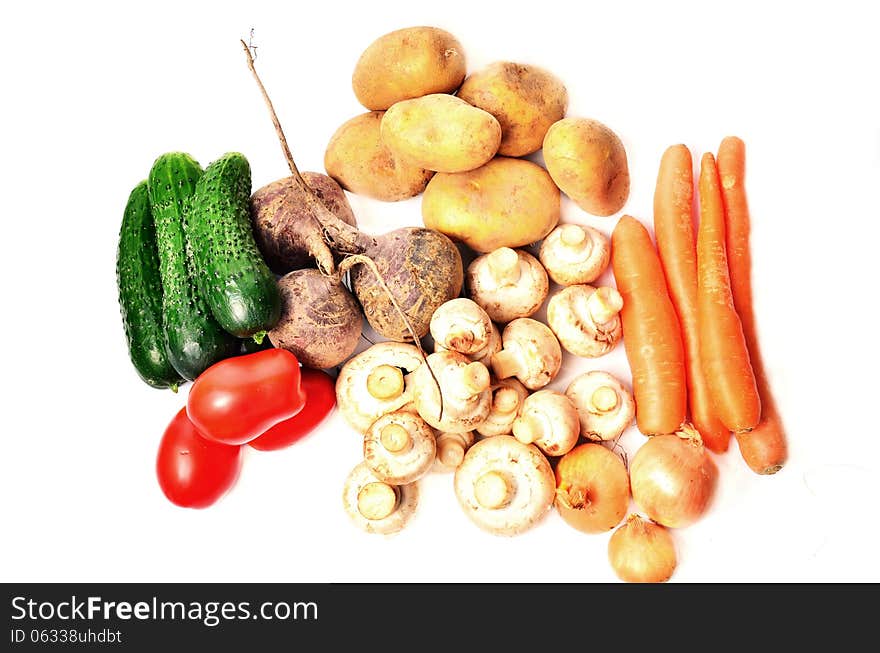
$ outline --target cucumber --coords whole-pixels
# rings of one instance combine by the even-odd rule
[[[160,276],[155,227],[149,204],[147,181],[143,180],[133,189],[128,199],[124,212],[119,237],[116,268],[119,305],[128,347],[129,357],[142,380],[154,388],[170,388],[175,391],[182,379],[171,364],[166,349],[162,317],[162,300],[163,292]]]
[[[233,336],[225,332],[213,317],[206,303],[199,293],[194,279],[192,259],[187,250],[186,227],[187,212],[186,207],[203,172],[198,163],[187,154],[179,152],[165,153],[157,158],[149,173],[148,184],[151,209],[155,220],[163,294],[162,311],[166,344],[171,364],[184,379],[193,380],[209,366],[236,353],[238,346]]]
[[[261,256],[254,239],[249,214],[251,179],[249,162],[242,154],[233,152],[226,154],[209,165],[196,185],[188,227],[188,239],[192,251],[198,287],[216,319],[225,330],[241,338],[252,336],[258,341],[280,320],[281,301],[276,279]]]

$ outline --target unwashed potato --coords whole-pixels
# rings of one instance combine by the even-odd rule
[[[397,157],[421,168],[442,172],[460,172],[474,169],[489,161],[497,152],[502,136],[502,131],[498,120],[490,114],[454,96],[446,94],[433,94],[396,103],[386,111],[381,122],[381,140]]]
[[[552,125],[545,136],[543,144],[543,156],[548,171],[559,188],[564,192],[583,210],[596,216],[609,216],[622,209],[629,195],[630,183],[626,153],[623,144],[617,135],[605,125],[595,120],[580,118],[565,118]]]
[[[467,102],[488,112],[497,118],[502,127],[502,138],[498,153],[505,156],[519,157],[541,149],[545,134],[551,125],[564,117],[568,103],[567,90],[561,80],[542,68],[510,62],[497,62],[466,77],[457,95]]]
[[[356,65],[352,79],[353,90],[359,102],[369,110],[385,110],[397,102],[434,93],[451,93],[459,87],[466,74],[466,65],[464,51],[458,40],[450,33],[435,27],[410,27],[389,33],[377,39],[363,52]]]
[[[397,201],[416,196],[423,191],[433,172],[400,160],[380,140],[380,126],[384,112],[368,112],[355,117],[343,124],[332,136],[325,152],[324,166],[329,176],[336,180],[343,188],[352,192],[385,201]]]
[[[503,157],[497,157],[475,170],[459,173],[437,173],[426,187],[422,203],[423,220],[426,227],[442,232],[454,240],[462,241],[475,251],[483,253],[502,247],[514,248],[524,246],[544,238],[558,223],[560,215],[560,192],[547,172],[541,166],[526,160]]]

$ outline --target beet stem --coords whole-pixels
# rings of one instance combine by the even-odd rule
[[[294,160],[284,133],[267,91],[256,70],[252,50],[244,40],[240,39],[247,58],[247,64],[258,86],[266,104],[284,155],[295,182],[302,192],[311,211],[311,215],[320,225],[324,238],[334,250],[342,254],[361,253],[367,250],[375,241],[341,220],[328,209],[303,179]]]
[[[265,102],[269,110],[271,119],[273,124],[291,173],[300,189],[306,193],[311,194],[311,190],[305,182],[294,161],[281,125],[269,96],[259,76],[256,71],[253,54],[249,45],[242,39],[240,41],[246,54],[248,66],[259,88]]]

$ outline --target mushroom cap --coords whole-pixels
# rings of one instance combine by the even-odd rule
[[[397,411],[380,416],[370,427],[364,437],[363,450],[365,462],[375,476],[385,483],[400,485],[413,482],[428,472],[435,458],[436,452],[436,443],[433,431],[417,414],[403,411]]]
[[[502,248],[489,253],[479,256],[468,266],[465,277],[469,297],[484,309],[493,321],[505,323],[515,319],[532,315],[539,309],[547,295],[549,288],[549,280],[546,272],[540,262],[533,256],[525,251]],[[496,270],[507,270],[500,273]],[[499,275],[506,278],[498,279]]]
[[[480,350],[468,356],[472,361],[482,363],[488,366],[493,356],[502,349],[502,340],[501,333],[495,323],[490,321],[490,332],[488,340],[485,346]]]
[[[515,377],[495,381],[492,387],[492,405],[489,413],[485,421],[477,427],[476,431],[481,435],[487,437],[512,433],[512,425],[521,412],[522,405],[529,393],[528,389]]]
[[[469,356],[478,352],[486,347],[489,343],[493,325],[488,315],[480,306],[470,299],[460,297],[448,301],[443,304],[433,313],[430,323],[430,332],[436,345],[448,350],[454,350]]]
[[[539,449],[532,445],[525,445],[509,435],[501,435],[481,440],[470,448],[455,473],[454,484],[457,497],[461,506],[469,518],[481,528],[494,534],[511,536],[524,532],[539,522],[552,505],[555,494],[555,479],[549,463]]]
[[[610,321],[598,324],[594,320],[589,305],[590,299],[598,289],[588,285],[571,285],[562,289],[550,298],[547,309],[547,322],[562,346],[569,352],[578,356],[594,358],[604,355],[611,351],[622,337],[622,327],[619,315],[614,315]]]
[[[502,332],[503,350],[492,359],[492,367],[499,379],[511,376],[505,370],[512,358],[518,368],[514,374],[528,390],[537,390],[549,384],[558,374],[562,360],[562,353],[559,341],[548,326],[531,318],[519,318],[509,323]]]
[[[587,225],[565,224],[557,227],[545,238],[540,247],[539,258],[551,279],[560,285],[587,284],[596,280],[606,269],[610,260],[610,242],[607,236],[596,229]]]
[[[631,424],[635,416],[635,405],[632,395],[620,381],[607,372],[595,370],[580,375],[571,381],[565,393],[576,407],[580,423],[581,435],[591,440],[598,441],[615,440]]]
[[[464,432],[473,430],[484,421],[491,408],[490,378],[488,370],[482,363],[470,361],[465,355],[454,351],[434,352],[426,357],[427,364],[420,367],[413,376],[414,404],[419,415],[431,426],[439,431],[454,432]],[[437,382],[441,386],[438,392]]]
[[[342,367],[336,382],[336,390],[337,404],[346,422],[361,433],[366,432],[374,421],[384,414],[403,409],[414,400],[409,375],[422,365],[423,359],[418,349],[413,345],[394,342],[382,342],[373,345],[359,354],[353,357]],[[372,382],[371,374],[385,370],[394,371],[389,368],[396,368],[401,370],[400,376],[403,380],[403,390],[386,398],[376,397],[368,391],[368,382]]]
[[[522,408],[521,414],[513,424],[513,433],[518,440],[526,444],[533,443],[549,456],[562,456],[576,445],[580,435],[580,424],[577,409],[567,396],[557,391],[544,389],[536,392],[526,398]]]
[[[502,343],[501,334],[495,323],[490,321],[490,331],[488,339],[484,347],[470,354],[466,354],[471,361],[480,362],[488,366],[492,357],[502,349]],[[449,351],[451,349],[435,341],[435,352]]]
[[[374,475],[365,462],[360,462],[350,473],[346,480],[342,496],[345,509],[351,520],[360,528],[368,533],[391,534],[400,531],[413,515],[418,503],[418,486],[414,483],[396,486],[383,482]],[[364,513],[376,517],[370,519]]]

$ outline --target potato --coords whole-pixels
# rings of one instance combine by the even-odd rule
[[[467,77],[456,95],[465,101],[490,113],[498,119],[502,129],[502,139],[498,153],[505,156],[522,156],[536,151],[541,148],[545,134],[551,125],[564,117],[568,103],[567,89],[558,78],[539,67],[509,62],[497,62]]]
[[[460,172],[475,169],[488,161],[496,154],[502,135],[500,124],[492,115],[456,97],[446,94],[433,94],[396,103],[386,111],[381,123],[381,140],[398,158],[418,167],[439,172]]]
[[[416,196],[421,193],[434,173],[398,159],[380,140],[380,126],[384,112],[369,112],[355,117],[343,124],[330,139],[325,154],[324,165],[328,175],[334,179],[345,189],[355,193],[386,201],[396,201]]]
[[[397,102],[434,93],[451,93],[459,87],[466,74],[466,63],[462,46],[452,34],[436,27],[410,27],[389,33],[377,39],[363,52],[356,65],[352,79],[353,90],[359,102],[369,110],[385,110]]]
[[[442,232],[454,240],[462,241],[477,252],[485,253],[501,247],[521,247],[544,238],[558,223],[560,215],[560,192],[546,171],[538,165],[526,160],[503,157],[496,157],[481,167],[471,171],[459,173],[437,173],[428,184],[423,197],[422,206],[423,221],[426,227]]]
[[[583,210],[596,216],[609,216],[622,209],[629,195],[630,183],[626,152],[620,139],[610,128],[595,120],[580,118],[565,118],[552,125],[545,136],[543,144],[543,156],[548,171],[558,187],[564,192]]]

